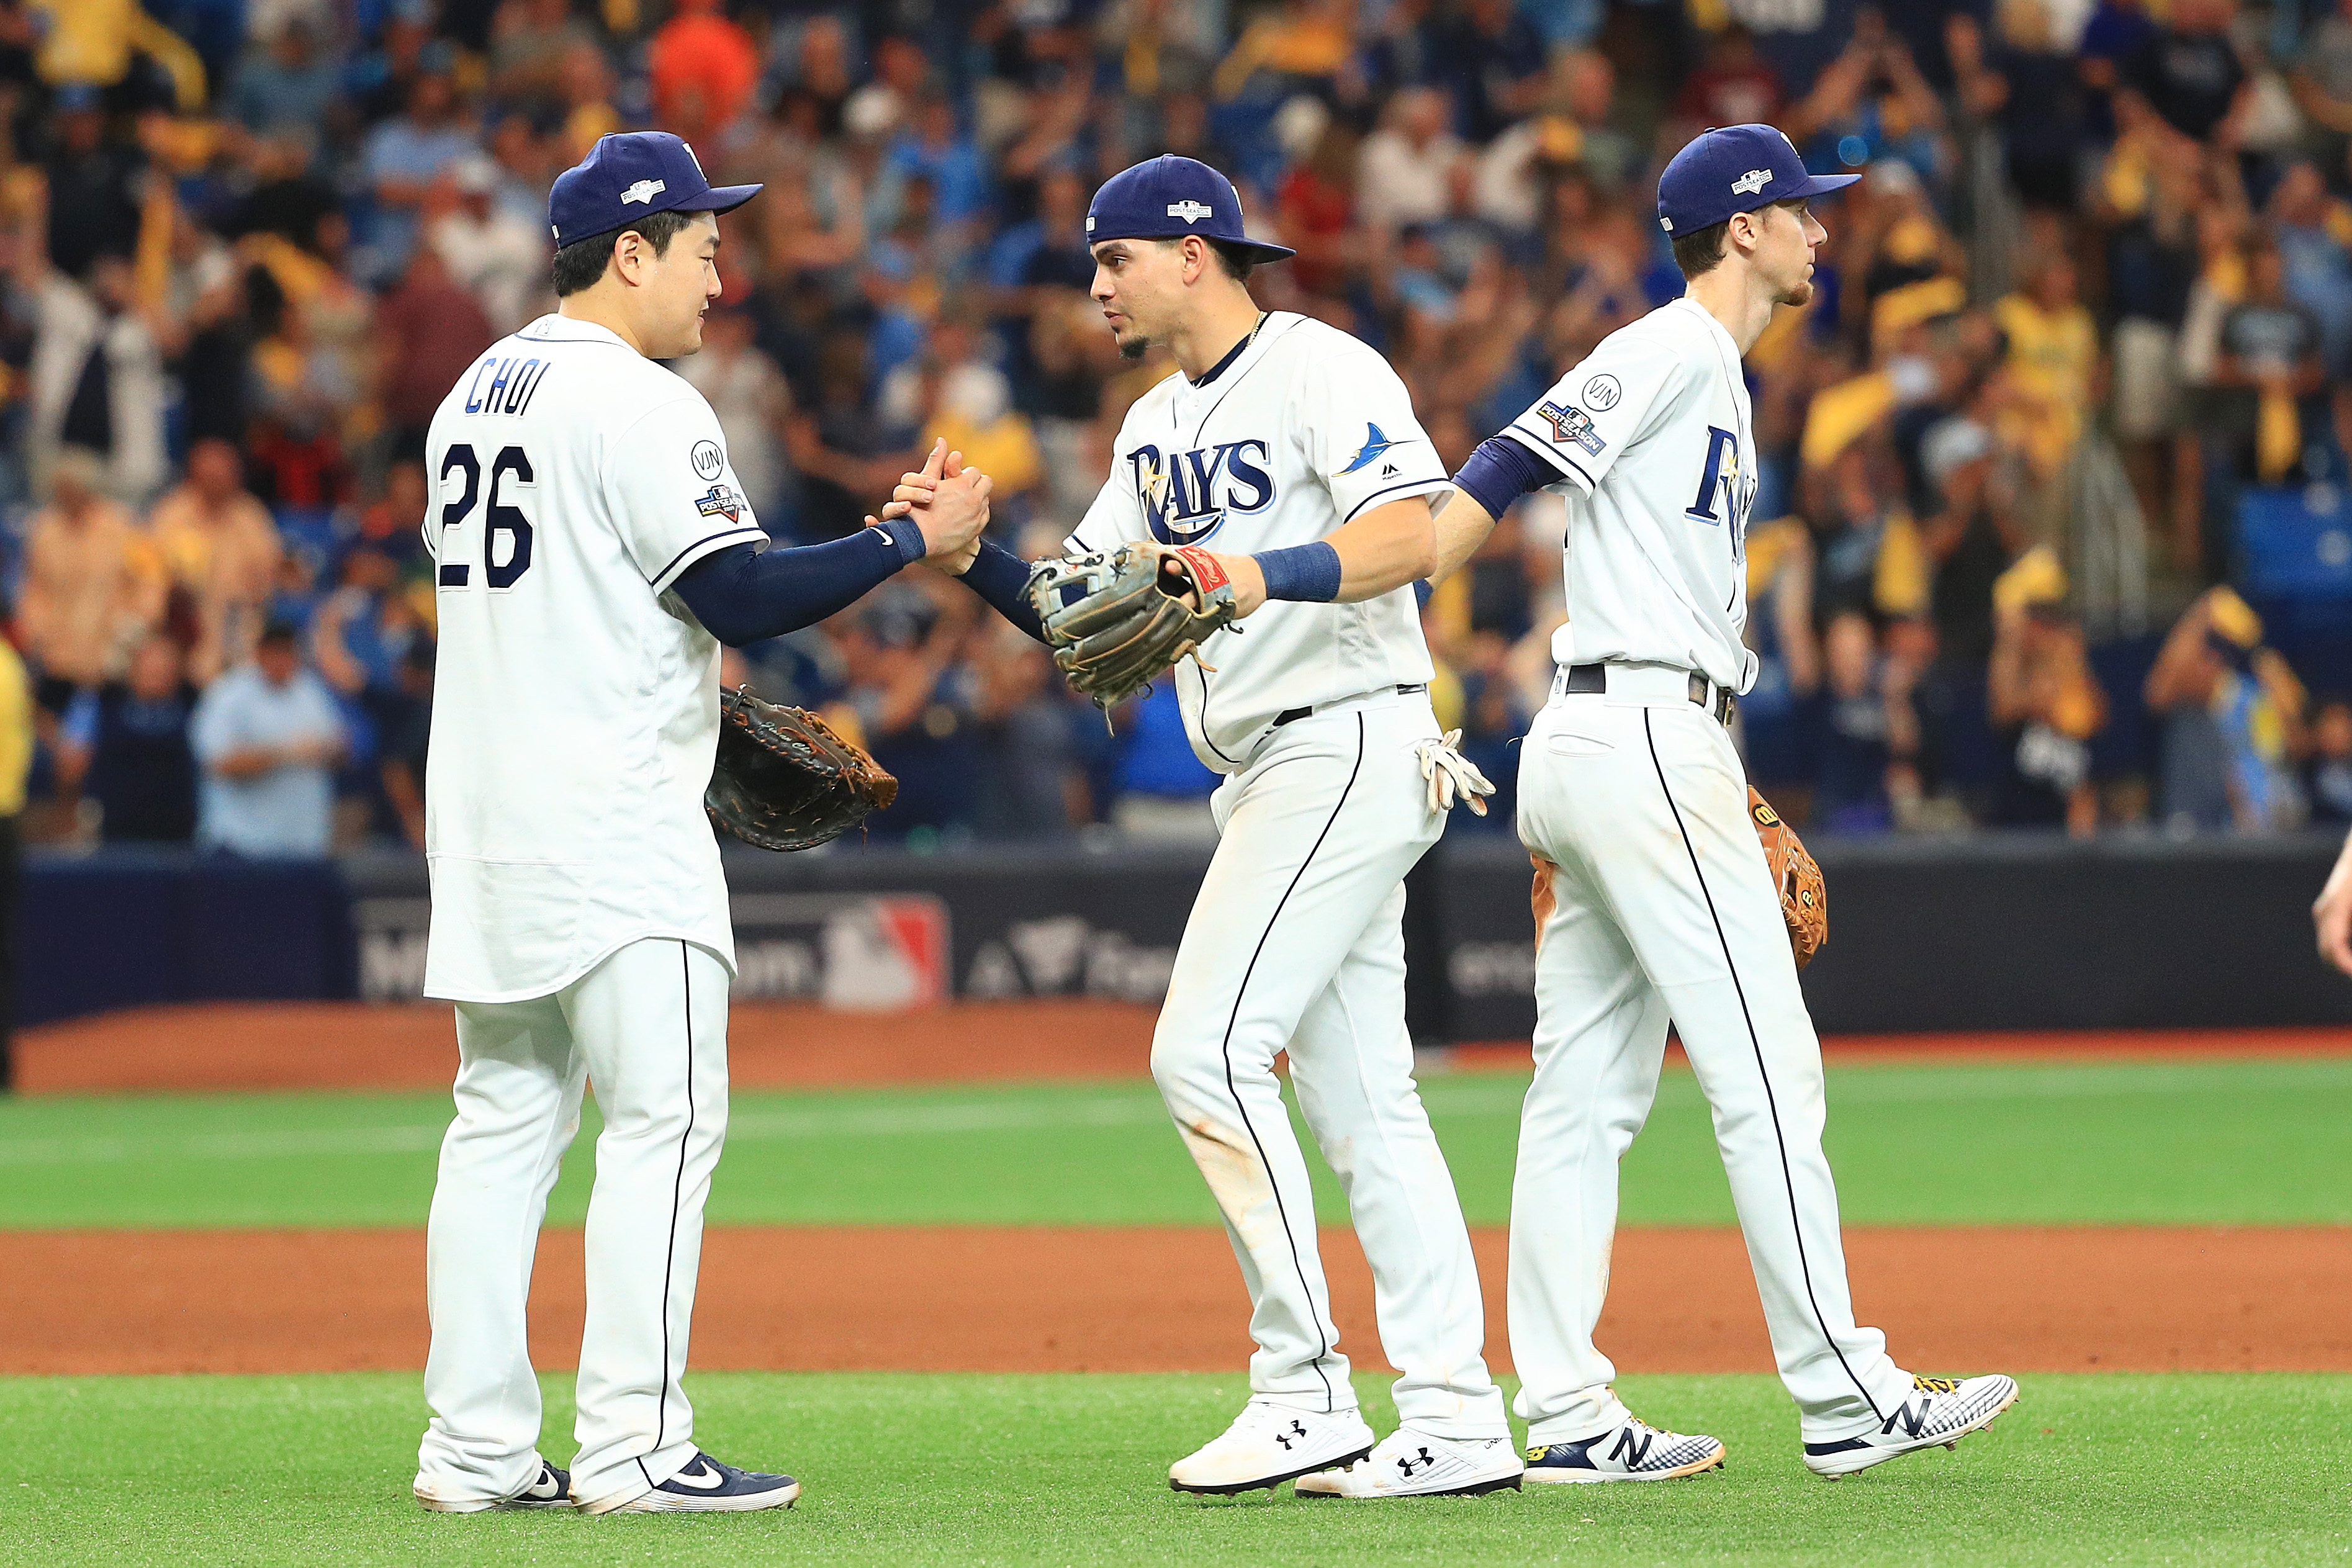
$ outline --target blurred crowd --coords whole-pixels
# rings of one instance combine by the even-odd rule
[[[1653,205],[1662,161],[1706,125],[1766,121],[1784,128],[1813,167],[1865,176],[1820,213],[1831,232],[1810,308],[1782,312],[1748,360],[1763,468],[1747,549],[1759,680],[1739,719],[1752,776],[1799,824],[1838,832],[1957,832],[1985,825],[2261,832],[2351,816],[2352,0],[0,0],[0,551],[34,699],[33,836],[56,841],[194,841],[252,854],[420,839],[435,606],[423,550],[425,427],[457,373],[495,338],[550,309],[545,191],[604,132],[654,125],[686,136],[714,180],[768,183],[731,218],[704,352],[675,366],[710,399],[759,519],[783,543],[854,531],[937,436],[995,477],[995,531],[1026,555],[1052,553],[1098,489],[1124,410],[1173,364],[1121,361],[1087,293],[1086,205],[1108,174],[1166,150],[1202,157],[1235,179],[1252,230],[1300,251],[1253,280],[1261,305],[1329,320],[1387,354],[1451,468],[1611,331],[1681,291]],[[916,570],[825,625],[729,658],[727,678],[834,715],[903,781],[875,837],[935,847],[984,837],[1203,834],[1212,777],[1190,755],[1167,687],[1107,719],[1068,694],[1043,654],[950,580]],[[1508,832],[1514,742],[1544,696],[1559,602],[1559,501],[1535,495],[1424,605],[1441,715],[1506,795],[1476,831]]]

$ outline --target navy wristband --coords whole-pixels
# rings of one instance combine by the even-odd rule
[[[1013,625],[1041,644],[1047,640],[1042,625],[1025,593],[1033,565],[992,540],[982,538],[977,557],[962,575],[964,583]]]
[[[1506,436],[1496,436],[1480,444],[1453,479],[1455,486],[1480,504],[1491,518],[1498,520],[1520,496],[1567,478],[1567,474],[1522,444]]]
[[[903,563],[911,564],[924,558],[928,551],[928,545],[919,528],[909,517],[904,516],[880,522],[877,527],[896,545]]]
[[[1251,558],[1261,566],[1268,599],[1328,603],[1336,600],[1342,583],[1342,566],[1335,547],[1327,541],[1318,540],[1307,544],[1257,552]]]

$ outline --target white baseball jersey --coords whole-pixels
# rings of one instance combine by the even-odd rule
[[[1414,416],[1407,389],[1378,353],[1344,331],[1292,312],[1273,312],[1241,352],[1196,384],[1176,374],[1151,388],[1131,408],[1115,443],[1112,473],[1068,543],[1074,551],[1098,551],[1148,539],[1242,554],[1312,542],[1376,505],[1444,489],[1451,483],[1442,461]],[[1201,656],[1213,674],[1189,660],[1177,665],[1176,686],[1191,743],[1205,766],[1230,774],[1244,765],[1281,712],[1430,679],[1433,673],[1412,588],[1402,587],[1377,598],[1349,605],[1276,601],[1207,640]]]
[[[423,533],[436,563],[439,647],[425,805],[433,900],[425,993],[476,1003],[522,1000],[558,991],[626,943],[649,936],[677,936],[735,962],[719,851],[701,805],[716,749],[718,644],[667,590],[687,566],[719,549],[764,539],[729,464],[719,424],[700,393],[603,327],[551,314],[491,346],[460,379],[436,412],[426,443],[430,500]]]
[[[1561,666],[1604,660],[1679,665],[1743,694],[1754,681],[1758,660],[1741,638],[1747,616],[1744,533],[1758,480],[1752,416],[1737,343],[1706,309],[1685,298],[1672,301],[1611,334],[1504,432],[1551,463],[1564,477],[1546,489],[1564,496],[1568,518],[1563,545],[1568,623],[1554,636],[1553,657]]]

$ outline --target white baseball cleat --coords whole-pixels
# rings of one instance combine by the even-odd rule
[[[1374,1435],[1356,1409],[1320,1414],[1253,1399],[1224,1433],[1170,1468],[1170,1484],[1173,1489],[1194,1493],[1228,1494],[1276,1487],[1278,1483],[1360,1459],[1373,1450]]]
[[[1622,1481],[1659,1481],[1688,1477],[1725,1467],[1726,1447],[1716,1437],[1659,1430],[1630,1415],[1621,1426],[1579,1442],[1530,1446],[1527,1450],[1526,1480],[1538,1483],[1585,1483]]]
[[[1450,1439],[1401,1427],[1358,1463],[1298,1479],[1295,1489],[1299,1497],[1378,1498],[1475,1495],[1520,1488],[1524,1466],[1509,1437],[1479,1440]]]
[[[2017,1383],[2006,1375],[1990,1374],[1958,1381],[1914,1376],[1914,1394],[1887,1417],[1877,1430],[1842,1441],[1804,1444],[1804,1464],[1818,1476],[1830,1480],[1856,1472],[1898,1456],[1934,1446],[1955,1447],[1961,1437],[1987,1427],[2020,1397]]]

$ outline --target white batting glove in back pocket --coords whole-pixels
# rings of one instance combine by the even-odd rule
[[[1457,748],[1462,731],[1455,729],[1436,739],[1420,741],[1414,748],[1423,779],[1427,782],[1429,806],[1433,813],[1442,816],[1451,811],[1458,796],[1476,816],[1486,816],[1487,809],[1484,797],[1496,794],[1496,787]]]

